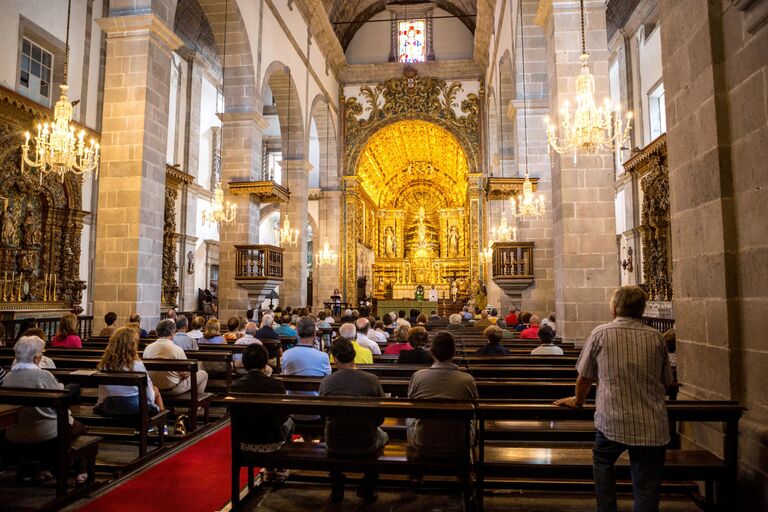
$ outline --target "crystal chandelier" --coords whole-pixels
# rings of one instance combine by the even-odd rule
[[[202,212],[202,221],[209,224],[216,223],[221,223],[230,224],[236,219],[237,213],[237,205],[233,204],[228,201],[224,202],[224,194],[220,182],[217,182],[215,188],[213,201],[211,210],[204,209]]]
[[[278,230],[278,238],[280,246],[294,246],[298,243],[299,231],[298,229],[291,229],[290,221],[288,218],[287,212],[285,218],[283,222],[283,227]]]
[[[202,214],[202,221],[209,224],[216,223],[230,224],[234,222],[237,216],[237,205],[233,204],[228,201],[224,203],[224,194],[221,185],[221,158],[220,156],[218,175],[214,190],[214,198],[211,206],[212,210],[203,209]],[[227,25],[228,3],[225,7],[224,28],[224,39],[223,43],[224,47],[222,66],[222,79],[221,90],[224,91],[224,82],[226,73],[227,41]],[[219,155],[222,155],[222,146],[223,134],[218,138],[219,150]],[[219,91],[217,88],[217,107],[224,104],[222,92],[222,102],[219,104]]]
[[[584,4],[580,0],[582,53],[580,57],[581,71],[576,80],[576,110],[572,115],[567,101],[560,112],[562,136],[562,140],[558,141],[556,125],[546,116],[545,121],[548,142],[554,151],[561,154],[572,152],[575,164],[578,154],[594,154],[601,150],[613,151],[621,148],[624,143],[628,141],[632,112],[626,113],[627,125],[623,126],[620,107],[613,110],[610,105],[610,101],[606,98],[604,106],[597,108],[594,96],[595,90],[595,78],[590,72],[588,63],[589,55],[586,50],[584,24]]]
[[[516,241],[517,232],[517,228],[509,225],[506,216],[502,215],[499,227],[492,228],[490,237],[491,243],[500,242],[509,242]]]
[[[100,155],[100,146],[93,137],[87,144],[85,138],[86,132],[82,129],[77,135],[75,127],[71,125],[74,105],[68,101],[67,75],[69,52],[69,35],[71,4],[70,0],[68,7],[63,82],[60,86],[61,94],[54,108],[54,119],[52,123],[37,124],[37,134],[34,139],[34,147],[30,146],[31,136],[29,131],[25,132],[25,139],[22,148],[21,171],[27,166],[39,169],[41,184],[44,174],[56,175],[63,183],[65,175],[70,172],[77,175],[89,172],[97,172]]]
[[[491,245],[493,244],[489,244],[489,246],[484,249],[481,249],[479,254],[481,261],[485,262],[486,263],[490,262],[493,254],[493,251]]]
[[[316,261],[318,266],[329,265],[336,265],[338,262],[338,256],[334,250],[330,249],[329,242],[325,240],[322,250],[317,253],[316,257]]]

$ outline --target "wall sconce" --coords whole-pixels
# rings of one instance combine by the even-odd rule
[[[626,249],[627,258],[622,260],[621,265],[624,270],[628,272],[633,272],[633,250],[631,246]]]

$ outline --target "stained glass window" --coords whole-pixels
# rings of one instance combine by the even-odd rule
[[[422,19],[412,20],[400,21],[398,25],[398,58],[399,62],[411,63],[418,62],[424,62],[426,59],[426,20]]]

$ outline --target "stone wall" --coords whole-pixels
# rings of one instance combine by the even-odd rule
[[[704,0],[661,0],[662,46],[667,118],[676,323],[679,352],[679,376],[685,394],[696,398],[739,399],[748,409],[740,424],[740,510],[765,510],[768,506],[768,403],[766,396],[768,356],[765,334],[768,329],[768,231],[764,228],[768,212],[768,105],[768,3],[764,0],[723,3]],[[719,431],[701,429],[691,432],[691,441],[719,451]]]

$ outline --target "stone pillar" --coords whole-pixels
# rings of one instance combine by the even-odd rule
[[[291,192],[290,203],[281,206],[281,213],[280,228],[287,213],[292,229],[299,229],[298,243],[294,246],[283,245],[285,251],[283,255],[284,269],[284,277],[283,282],[280,286],[279,301],[281,305],[286,306],[300,307],[306,305],[308,272],[307,265],[308,204],[309,180],[309,175],[312,165],[306,160],[301,159],[291,160],[283,159],[280,164],[282,169],[284,181]],[[317,244],[317,234],[315,233],[315,244]]]
[[[104,83],[101,168],[100,173],[94,288],[94,315],[98,324],[106,312],[115,311],[123,323],[134,311],[143,317],[143,327],[151,329],[159,318],[162,275],[163,217],[169,89],[171,52],[183,43],[156,14],[146,14],[103,18],[97,21],[107,35],[107,50]]]
[[[341,226],[342,210],[341,206],[342,194],[340,190],[323,190],[320,194],[320,198],[318,206],[318,227],[319,233],[314,234],[314,248],[315,254],[323,249],[323,244],[327,240],[330,248],[340,257],[337,265],[333,265],[318,267],[315,261],[314,281],[313,307],[316,311],[323,307],[323,302],[328,300],[334,289],[342,289],[341,278]]]
[[[225,200],[237,205],[238,211],[236,220],[230,224],[220,224],[219,286],[218,290],[219,318],[225,320],[231,316],[243,316],[251,306],[246,290],[240,287],[235,280],[236,251],[234,245],[259,244],[260,203],[249,195],[232,195],[227,184],[232,181],[254,181],[261,178],[261,154],[262,132],[268,123],[259,112],[225,112],[219,116],[223,123],[222,134],[221,180]]]
[[[552,152],[552,190],[554,231],[555,309],[557,317],[558,334],[568,339],[585,339],[594,327],[611,319],[608,301],[619,280],[615,236],[614,185],[612,155],[606,152],[595,155],[579,155],[575,165],[571,155],[562,155]],[[580,70],[579,59],[581,48],[579,2],[540,0],[536,22],[544,27],[550,89],[549,110],[552,122],[559,124],[558,114],[561,106],[566,100],[575,105],[576,77]],[[596,80],[596,97],[600,100],[609,96],[605,4],[602,0],[585,1],[587,50],[590,54],[590,69]]]

